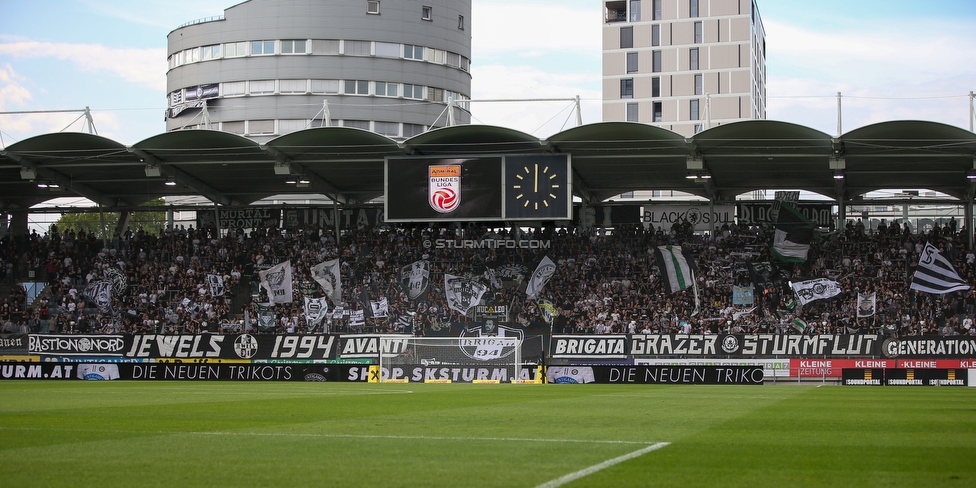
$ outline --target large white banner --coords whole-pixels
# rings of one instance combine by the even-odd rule
[[[259,273],[261,286],[266,289],[269,299],[272,303],[290,303],[293,301],[292,278],[292,269],[290,261],[286,261]]]
[[[691,223],[694,231],[713,231],[716,227],[720,227],[724,224],[733,224],[735,216],[735,205],[716,205],[710,208],[709,204],[695,204],[691,205],[643,205],[642,221],[645,225],[655,230],[659,227],[665,231],[669,231],[673,225],[685,222]]]
[[[450,308],[464,315],[474,306],[478,304],[487,290],[487,286],[472,280],[449,274],[445,274],[445,285],[444,293]]]
[[[332,301],[334,305],[339,305],[341,301],[341,283],[340,264],[338,259],[333,259],[317,264],[311,268],[313,278],[322,288],[326,296]]]

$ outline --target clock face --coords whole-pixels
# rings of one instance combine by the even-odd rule
[[[506,190],[506,206],[505,217],[511,219],[540,219],[551,220],[572,218],[569,214],[568,161],[566,155],[542,155],[538,156],[510,156],[506,158],[505,172]]]

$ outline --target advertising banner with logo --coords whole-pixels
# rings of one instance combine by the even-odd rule
[[[672,225],[687,222],[691,224],[694,231],[698,232],[707,231],[712,231],[717,227],[727,224],[732,225],[735,221],[735,207],[731,205],[716,205],[711,208],[706,204],[695,204],[691,205],[643,205],[642,222],[650,228],[656,230],[660,227],[663,231],[669,231]]]
[[[842,384],[853,386],[969,386],[969,369],[906,369],[902,368],[882,369],[860,368],[844,368],[842,374]]]
[[[765,377],[787,377],[791,376],[791,359],[664,359],[642,358],[633,360],[635,365],[657,366],[760,366],[763,368]]]
[[[470,156],[451,158],[387,158],[385,168],[385,219],[390,222],[422,221],[481,220],[498,220],[502,219],[501,170],[501,157]]]
[[[812,356],[867,357],[877,356],[882,337],[876,334],[836,335],[747,334],[743,335],[712,334],[704,335],[659,334],[623,334],[619,335],[552,335],[551,357],[555,359],[620,359],[632,357],[679,356],[712,357],[797,357]]]

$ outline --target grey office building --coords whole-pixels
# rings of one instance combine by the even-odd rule
[[[240,134],[260,142],[307,127],[342,126],[365,129],[400,140],[443,125],[469,123],[471,32],[470,28],[471,0],[250,0],[227,8],[222,16],[191,21],[168,34],[168,53],[166,131],[207,128]]]

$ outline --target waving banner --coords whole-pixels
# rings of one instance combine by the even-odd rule
[[[289,260],[258,273],[261,281],[261,286],[267,290],[268,296],[272,303],[290,303],[293,301],[292,280],[292,268]]]
[[[528,283],[526,290],[527,297],[535,298],[541,291],[555,273],[556,267],[555,263],[547,256],[545,256],[534,271]]]
[[[341,295],[340,265],[338,259],[335,259],[322,262],[312,267],[311,270],[314,280],[321,286],[327,297],[331,300],[334,305],[339,305],[341,301]]]
[[[479,303],[482,297],[487,292],[487,286],[472,280],[467,279],[459,276],[445,274],[445,296],[448,302],[449,307],[454,310],[466,315],[471,308]]]
[[[400,285],[409,300],[413,301],[423,296],[428,291],[430,270],[428,261],[420,260],[402,267],[400,271]]]

